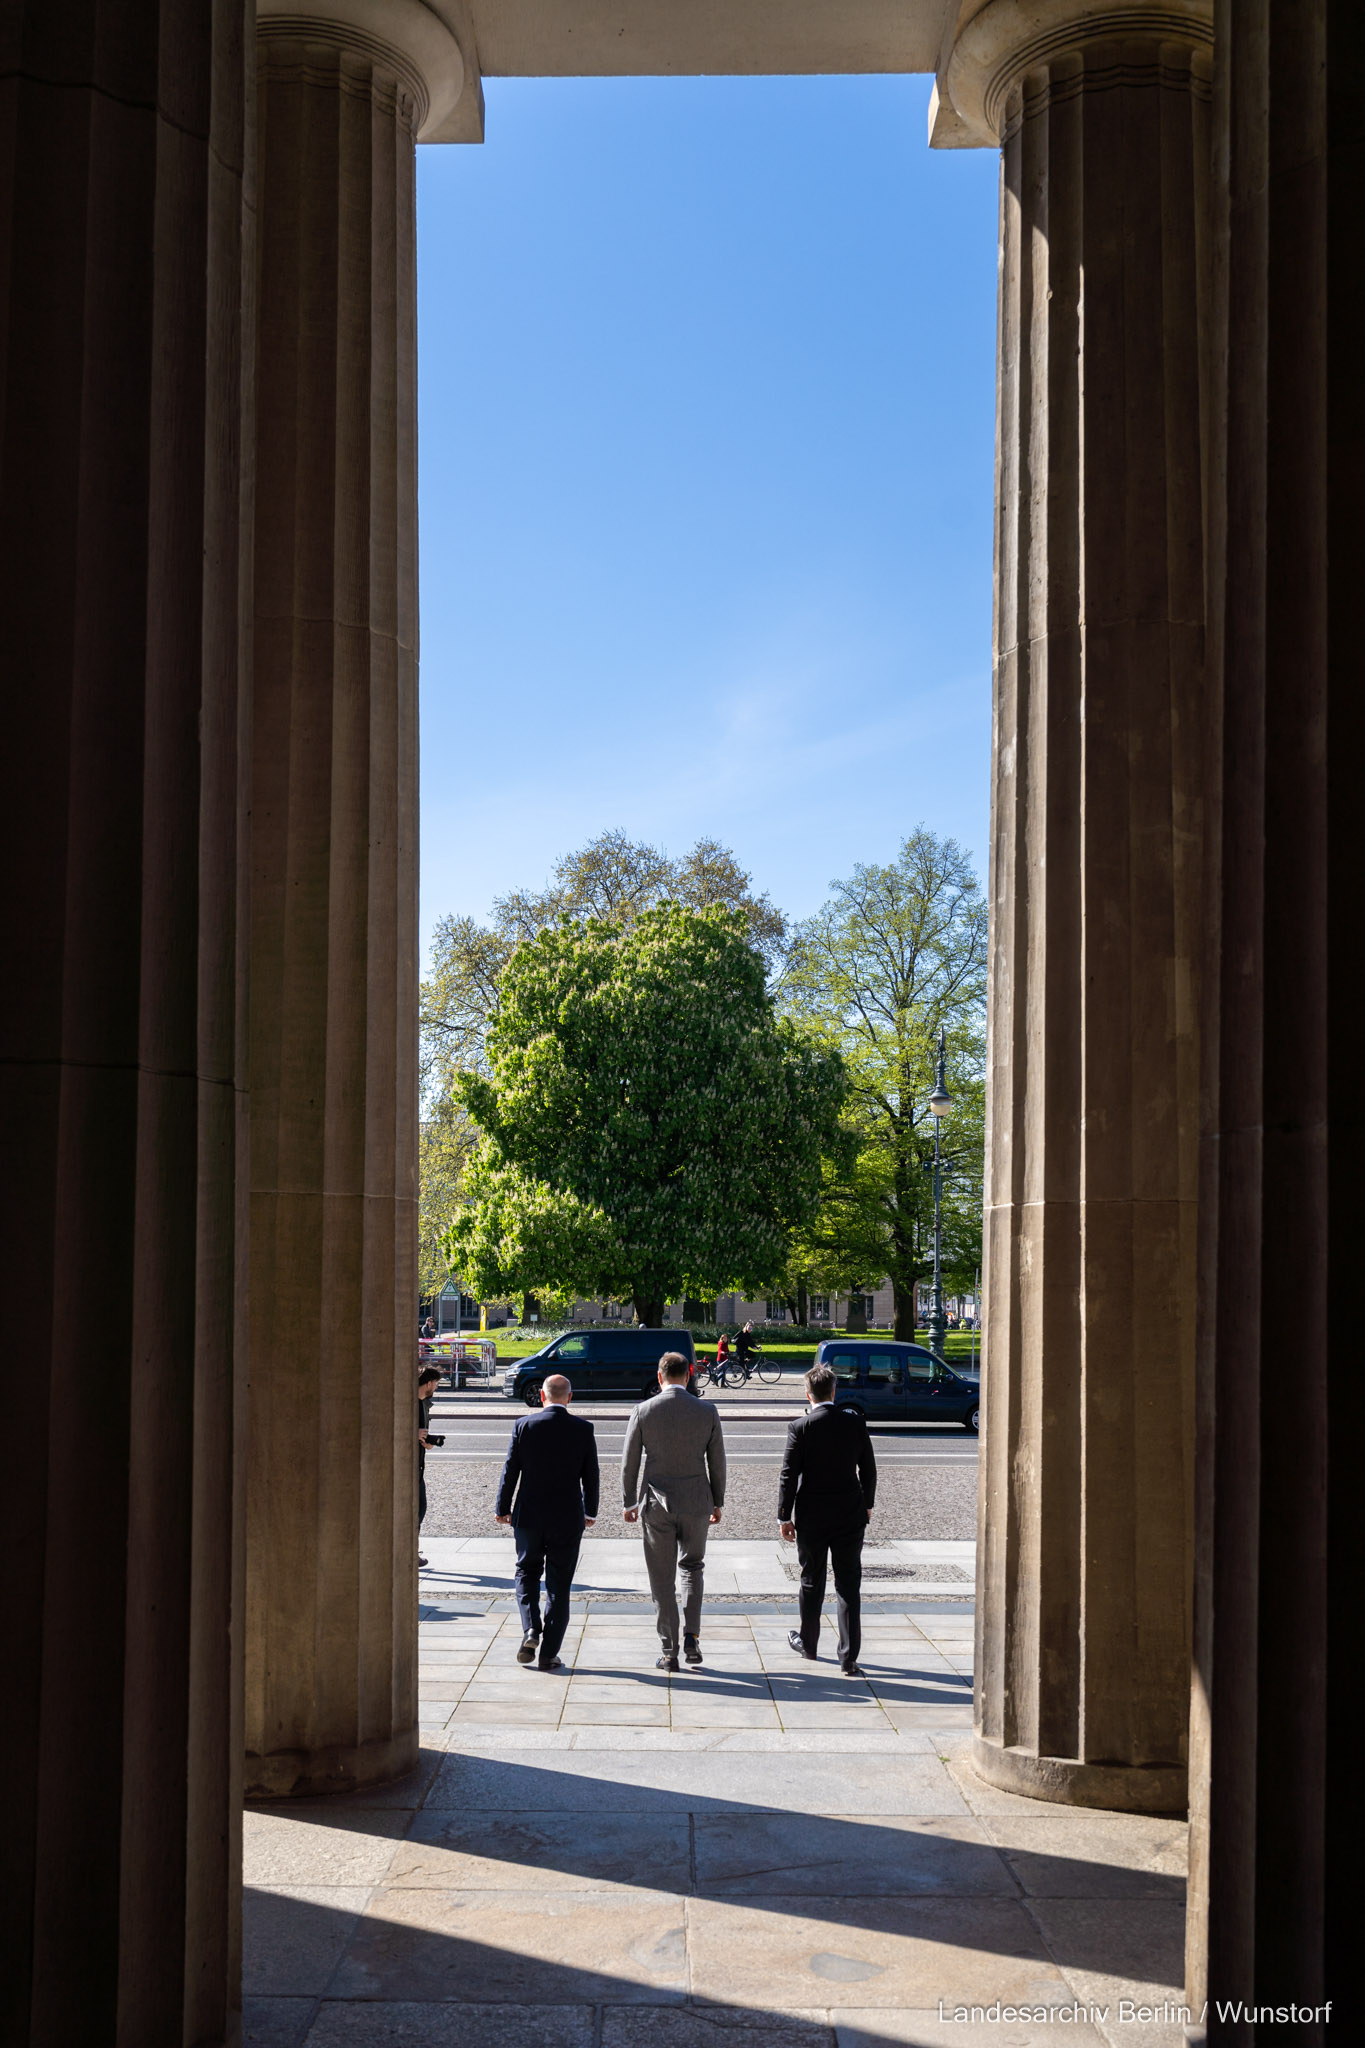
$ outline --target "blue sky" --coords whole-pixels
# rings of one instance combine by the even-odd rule
[[[925,142],[927,79],[488,81],[485,145],[419,150],[423,936],[446,910],[482,915],[505,888],[541,885],[555,856],[614,826],[678,853],[704,833],[726,841],[780,906],[800,917],[858,860],[886,860],[918,821],[963,840],[984,874],[988,815],[991,527],[997,166],[994,152],[930,153]]]

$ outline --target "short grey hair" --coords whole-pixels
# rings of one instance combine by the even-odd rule
[[[677,1352],[669,1352],[662,1355],[659,1361],[659,1371],[665,1379],[671,1383],[683,1383],[689,1378],[691,1369],[689,1362],[683,1355]]]
[[[559,1402],[570,1398],[572,1390],[570,1380],[562,1374],[555,1373],[547,1377],[544,1383],[545,1394],[550,1401]]]

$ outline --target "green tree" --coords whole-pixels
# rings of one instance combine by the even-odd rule
[[[425,1104],[450,1095],[457,1075],[484,1069],[484,1038],[497,1001],[498,981],[514,943],[498,932],[482,927],[472,918],[447,916],[437,923],[433,941],[430,972],[420,990],[419,1083]]]
[[[512,892],[494,901],[491,928],[468,917],[447,916],[436,925],[428,977],[422,983],[420,1017],[421,1074],[424,1102],[449,1091],[457,1074],[487,1071],[483,1042],[497,1006],[499,979],[514,947],[567,919],[580,926],[595,918],[626,927],[661,901],[672,900],[694,908],[727,907],[742,913],[748,938],[761,955],[770,974],[780,966],[787,932],[786,920],[766,895],[753,895],[750,878],[727,849],[713,839],[701,839],[678,860],[616,831],[605,833],[557,862],[546,890]]]
[[[943,1205],[945,1280],[952,1286],[974,1271],[980,1254],[984,1098],[986,906],[964,850],[920,827],[907,838],[895,863],[859,867],[794,935],[783,985],[784,1006],[845,1057],[849,1086],[842,1137],[853,1163],[826,1162],[823,1199],[816,1217],[793,1241],[793,1258],[830,1285],[853,1288],[887,1274],[894,1288],[897,1336],[913,1335],[915,1286],[932,1271],[932,1120],[927,1107],[939,1028],[947,1033],[949,1086],[956,1103],[942,1135],[949,1159]]]
[[[542,892],[513,892],[494,901],[494,929],[506,943],[532,938],[566,917],[579,924],[595,919],[628,926],[645,911],[664,901],[674,901],[695,909],[726,907],[742,912],[748,937],[771,969],[779,957],[787,931],[786,920],[766,895],[754,896],[749,874],[740,867],[732,852],[713,839],[702,838],[680,859],[618,831],[604,833],[556,863],[549,886]]]
[[[851,1111],[847,1106],[834,1140],[821,1158],[819,1203],[810,1222],[793,1233],[784,1284],[789,1310],[798,1324],[808,1322],[810,1293],[861,1295],[880,1280],[887,1263],[887,1232],[881,1200],[881,1179]],[[850,1329],[859,1328],[858,1313],[850,1308]]]
[[[465,1113],[448,1092],[432,1100],[419,1126],[418,1176],[419,1184],[418,1227],[418,1269],[419,1299],[438,1296],[452,1276],[446,1250],[446,1239],[452,1223],[461,1208],[463,1175],[478,1136]]]
[[[833,1144],[844,1093],[842,1057],[776,1013],[743,910],[664,903],[624,920],[562,921],[515,948],[501,974],[497,1014],[486,1039],[487,1074],[466,1073],[458,1094],[484,1135],[465,1176],[467,1203],[446,1241],[451,1259],[483,1295],[557,1286],[591,1297],[630,1298],[641,1322],[658,1324],[668,1300],[764,1290],[782,1274],[792,1231],[809,1221],[818,1199],[820,1157]]]

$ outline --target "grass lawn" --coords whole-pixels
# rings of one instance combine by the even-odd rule
[[[816,1341],[785,1342],[777,1335],[762,1345],[769,1358],[781,1363],[785,1370],[795,1372],[805,1371],[813,1363]],[[496,1337],[500,1362],[510,1362],[529,1356],[540,1348],[541,1339],[533,1335],[508,1335],[501,1331],[487,1333]],[[948,1361],[970,1362],[972,1355],[972,1332],[948,1332],[945,1342],[945,1354]],[[695,1339],[698,1355],[714,1356],[714,1338]],[[889,1340],[888,1332],[874,1331],[868,1333],[868,1341]],[[927,1340],[927,1332],[919,1331],[917,1341],[924,1344]],[[977,1338],[977,1357],[981,1356],[979,1332]]]
[[[775,1338],[763,1341],[762,1348],[767,1358],[781,1363],[786,1371],[803,1372],[813,1364],[817,1341],[787,1342]],[[972,1353],[971,1336],[970,1332],[964,1334],[948,1333],[945,1342],[945,1355],[949,1363],[959,1358],[963,1363],[970,1363]],[[892,1341],[887,1331],[869,1331],[865,1341]],[[714,1354],[714,1340],[709,1343],[699,1340],[697,1347],[699,1353],[706,1351]],[[917,1342],[927,1344],[927,1333],[921,1330],[917,1334]],[[978,1337],[977,1355],[979,1359],[980,1345]]]

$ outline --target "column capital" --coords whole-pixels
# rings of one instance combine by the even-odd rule
[[[1137,4],[1113,5],[1101,0],[975,0],[965,0],[942,54],[930,111],[930,142],[933,147],[990,147],[1000,145],[1009,124],[1010,92],[1028,72],[1099,43],[1168,42],[1183,50],[1213,51],[1213,0],[1137,0]]]
[[[465,83],[465,64],[459,42],[449,25],[421,0],[257,0],[257,41],[322,44],[389,66],[413,98],[413,131],[418,141],[435,139],[454,111]]]

